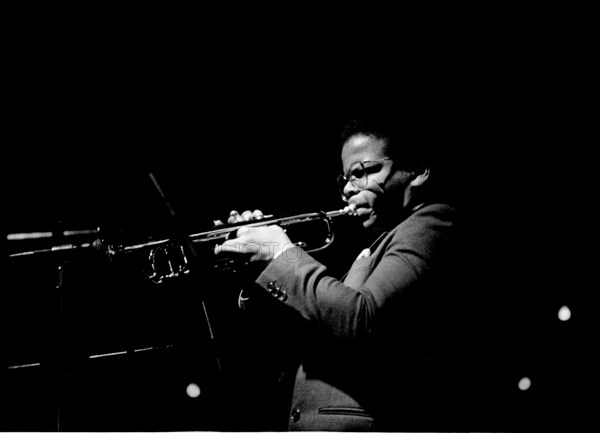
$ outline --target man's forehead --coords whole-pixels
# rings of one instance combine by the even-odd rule
[[[382,155],[385,147],[385,140],[371,135],[361,134],[357,134],[350,137],[344,144],[342,155],[344,157],[352,154],[372,152],[378,155]]]
[[[369,134],[361,133],[352,135],[346,142],[346,145],[357,147],[362,147],[372,145],[378,143],[382,143],[384,140],[373,135]]]

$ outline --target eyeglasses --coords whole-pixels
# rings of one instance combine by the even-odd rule
[[[370,164],[392,160],[389,158],[382,158],[384,159],[360,161],[350,172],[347,176],[342,174],[337,177],[338,184],[343,197],[344,195],[344,188],[349,181],[353,187],[358,190],[362,190],[366,188],[368,184],[368,174],[373,172],[373,166]]]

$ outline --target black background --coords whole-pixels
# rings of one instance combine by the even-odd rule
[[[225,219],[231,209],[259,209],[278,214],[342,207],[334,180],[339,170],[339,129],[348,118],[365,107],[384,106],[422,120],[424,130],[433,135],[454,197],[471,213],[480,242],[473,267],[482,291],[472,308],[488,309],[494,322],[488,341],[482,342],[482,381],[491,381],[486,397],[497,424],[491,428],[516,429],[527,424],[577,422],[588,410],[580,395],[588,380],[590,304],[584,298],[589,286],[584,277],[592,261],[583,251],[593,228],[588,149],[593,82],[591,29],[581,20],[555,14],[551,18],[534,14],[504,20],[486,11],[471,19],[461,11],[440,8],[413,17],[398,12],[373,16],[359,9],[355,18],[318,14],[306,19],[284,14],[271,24],[205,11],[155,11],[102,20],[84,13],[75,20],[45,20],[42,13],[7,32],[3,90],[5,198],[4,215],[7,232],[52,230],[56,227],[107,227],[120,231],[186,229],[211,226],[213,219]],[[206,280],[198,293],[186,282],[158,290],[125,265],[78,257],[72,260],[62,308],[54,290],[56,260],[10,262],[6,293],[9,365],[47,360],[42,368],[9,370],[3,430],[191,430],[252,428],[256,409],[269,403],[268,388],[262,394],[253,387],[263,372],[253,357],[242,361],[237,312],[229,307],[234,292],[213,290],[228,283]],[[82,360],[88,354],[176,342],[176,349],[93,363]],[[204,299],[215,318],[217,348],[210,340],[199,300]],[[208,391],[195,401],[185,396],[185,385],[194,381]],[[176,215],[172,217],[149,177],[154,174]],[[574,312],[571,321],[559,322],[556,312],[564,304]],[[218,347],[226,374],[220,383],[214,365]],[[530,391],[519,391],[516,384],[524,375],[533,379]],[[340,246],[324,259],[344,250],[343,226]]]

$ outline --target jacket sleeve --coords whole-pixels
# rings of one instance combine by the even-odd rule
[[[395,314],[395,308],[390,308],[403,300],[402,294],[420,284],[428,275],[438,245],[445,242],[445,225],[425,220],[415,226],[410,224],[397,228],[384,247],[377,262],[367,260],[364,265],[373,267],[365,281],[358,287],[352,288],[340,281],[327,275],[327,268],[299,247],[292,247],[276,258],[262,273],[255,282],[277,299],[296,310],[305,319],[337,337],[348,339],[360,338],[370,334],[375,327],[378,320],[390,314]],[[361,264],[355,262],[353,269]]]

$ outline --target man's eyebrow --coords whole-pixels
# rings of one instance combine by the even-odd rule
[[[356,165],[361,163],[361,161],[357,161],[351,164],[350,165],[348,168],[348,170],[352,170]]]

